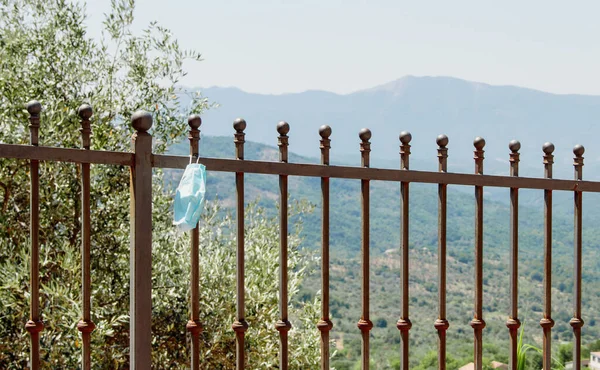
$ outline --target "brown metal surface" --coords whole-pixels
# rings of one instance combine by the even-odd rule
[[[91,237],[90,191],[90,163],[81,163],[82,205],[82,242],[81,246],[82,268],[82,319],[77,323],[77,328],[82,334],[82,369],[87,370],[91,369],[91,333],[96,327],[91,319],[91,261],[90,257]],[[90,150],[90,137],[91,131],[90,118],[93,113],[92,109],[89,105],[85,104],[79,108],[78,112],[81,119],[81,124],[82,146],[84,150]]]
[[[199,286],[199,275],[200,271],[199,262],[199,233],[198,224],[191,232],[191,238],[190,259],[191,263],[190,280],[190,318],[186,325],[186,330],[191,334],[191,369],[196,370],[200,368],[199,348],[200,344],[200,334],[203,329],[199,316],[200,307]],[[188,139],[190,143],[190,157],[193,163],[198,157],[199,150],[200,132],[199,128],[202,122],[200,116],[193,115],[188,118],[188,124],[190,128]]]
[[[0,144],[0,158],[8,158],[44,161],[83,163],[132,166],[134,155],[131,153],[107,151],[99,151],[80,149],[59,148],[53,147],[31,147],[22,145],[8,144]]]
[[[244,171],[236,172],[236,189],[237,199],[236,204],[237,240],[236,261],[237,265],[236,288],[236,321],[231,325],[236,334],[236,370],[241,370],[245,368],[245,333],[248,328],[248,324],[245,319],[245,281],[244,224]],[[234,135],[234,141],[236,148],[236,160],[243,164],[244,156],[244,148],[245,136],[244,131],[246,127],[246,121],[240,118],[234,121],[233,126],[236,132]]]
[[[361,288],[362,293],[361,308],[361,318],[358,322],[357,325],[361,332],[362,339],[361,368],[365,370],[369,369],[370,348],[369,343],[370,330],[373,328],[373,324],[369,318],[369,266],[370,260],[369,255],[370,233],[369,235],[370,223],[370,217],[369,213],[370,207],[370,193],[369,180],[361,179],[361,199],[362,231],[361,260],[362,273]],[[360,131],[359,136],[361,140],[360,146],[361,158],[361,167],[369,167],[370,163],[370,145],[371,131],[365,128]]]
[[[152,146],[152,136],[146,132],[152,127],[152,114],[141,111],[132,115],[131,124],[136,131],[132,137],[132,149],[135,154],[134,164],[131,168],[131,230],[130,275],[130,369],[145,370],[151,368],[151,347],[152,277],[151,273],[152,269],[152,168],[151,164]]]
[[[518,362],[517,356],[518,346],[518,330],[521,324],[518,315],[518,255],[519,251],[518,246],[518,188],[511,188],[510,191],[510,283],[510,313],[506,325],[509,330],[510,341],[509,362],[510,369],[517,370]],[[509,143],[510,155],[510,175],[515,177],[519,175],[519,164],[520,156],[519,152],[521,145],[519,141],[514,140]]]
[[[291,328],[291,324],[288,319],[288,177],[285,175],[279,175],[279,181],[280,195],[279,199],[280,203],[280,237],[279,280],[280,284],[279,289],[279,302],[280,320],[274,325],[279,332],[280,340],[279,363],[279,369],[288,370],[288,333]],[[288,140],[289,124],[285,122],[280,122],[277,126],[277,130],[279,134],[278,140],[279,152],[279,160],[287,164],[288,158]]]
[[[401,315],[396,325],[401,334],[401,370],[409,370],[409,331],[412,326],[409,316],[409,220],[409,182],[401,182],[400,186],[401,198],[401,231],[400,229],[401,241],[400,251],[401,257],[401,290],[402,300]],[[410,142],[413,136],[408,132],[401,132],[399,138],[401,143],[400,148],[401,161],[400,163],[401,171],[409,171]]]
[[[343,166],[324,166],[317,164],[288,163],[246,160],[242,162],[231,159],[221,159],[200,157],[200,161],[206,165],[207,171],[224,172],[238,172],[279,175],[352,179],[359,179],[383,181],[458,185],[499,187],[503,188],[512,187],[524,189],[547,189],[569,191],[576,189],[583,192],[600,192],[600,182],[519,177],[467,174],[430,172],[426,171],[370,168]],[[184,168],[189,162],[189,157],[162,155],[153,155],[153,166],[160,168]],[[0,144],[0,157],[12,157],[3,155],[2,149],[4,145]]]
[[[26,330],[30,333],[31,346],[30,351],[30,365],[32,370],[36,370],[40,368],[40,333],[44,330],[44,325],[41,319],[39,304],[39,161],[31,159],[30,162],[30,178],[31,182],[30,197],[30,292],[31,299],[30,306],[30,316],[28,321],[25,326]],[[27,106],[30,123],[29,127],[30,131],[30,145],[37,147],[39,143],[40,113],[42,108],[40,103],[36,101],[31,101]]]
[[[483,365],[482,354],[483,347],[482,332],[486,325],[483,319],[482,309],[483,301],[483,211],[483,186],[475,186],[475,198],[476,202],[475,209],[475,280],[474,317],[470,324],[474,330],[474,362],[476,370],[482,370]],[[483,167],[485,139],[478,137],[474,140],[475,152],[474,150],[475,168],[475,173],[480,176],[483,175]]]
[[[438,188],[438,305],[439,309],[438,314],[438,319],[435,321],[434,326],[438,333],[438,370],[446,370],[446,335],[449,324],[446,318],[446,266],[447,254],[446,250],[447,222],[447,185],[439,183]],[[439,135],[436,141],[438,145],[438,150],[439,172],[443,173],[447,172],[447,166],[448,150],[446,147],[449,141],[447,135]]]
[[[330,370],[330,337],[329,333],[333,326],[333,324],[330,319],[329,300],[329,266],[330,262],[329,253],[329,208],[330,182],[328,177],[321,177],[322,204],[322,238],[321,261],[321,295],[322,301],[321,314],[321,318],[317,324],[317,328],[321,331],[321,370]],[[325,166],[329,165],[329,156],[331,128],[328,126],[323,126],[318,130],[321,137],[320,145],[321,153],[321,164]]]
[[[551,317],[552,307],[552,297],[551,293],[552,285],[552,196],[552,190],[546,189],[544,192],[544,278],[543,286],[544,296],[544,302],[543,317],[540,322],[540,325],[543,329],[543,343],[542,347],[543,361],[543,368],[547,369],[551,368],[551,330],[554,325],[554,321]],[[544,177],[548,179],[552,178],[552,170],[554,145],[551,143],[545,143],[542,148],[544,153],[543,161],[544,165]]]
[[[573,329],[574,338],[573,355],[573,369],[581,370],[581,329],[584,323],[581,317],[581,294],[582,272],[582,191],[574,191],[574,303],[574,313],[570,323]],[[573,150],[574,156],[574,174],[575,180],[582,180],[583,156],[585,150],[582,145],[576,145]]]

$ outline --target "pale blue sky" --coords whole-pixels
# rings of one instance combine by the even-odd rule
[[[493,84],[522,86],[558,93],[600,94],[600,1],[459,1],[351,1],[217,0],[137,0],[136,26],[141,27],[154,20],[171,29],[182,45],[202,52],[205,62],[188,66],[189,74],[184,84],[194,86],[235,86],[250,92],[272,93],[293,92],[316,89],[345,93],[382,84],[406,75],[444,75]],[[98,36],[103,13],[108,11],[110,2],[106,0],[90,0],[88,8],[91,35]]]

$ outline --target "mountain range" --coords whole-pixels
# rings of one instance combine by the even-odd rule
[[[231,124],[236,117],[243,117],[247,122],[247,140],[270,145],[276,145],[276,124],[283,119],[290,124],[290,150],[300,155],[315,157],[319,155],[318,128],[325,123],[332,127],[332,161],[359,163],[359,130],[364,127],[372,129],[372,152],[373,164],[382,167],[397,167],[399,163],[399,133],[406,130],[412,133],[412,169],[436,170],[436,136],[443,133],[449,136],[449,171],[454,172],[473,172],[473,140],[477,135],[486,139],[486,173],[508,173],[508,142],[517,138],[521,143],[521,176],[541,177],[543,173],[541,146],[548,141],[555,143],[555,177],[572,178],[572,148],[576,143],[587,147],[585,179],[599,178],[600,171],[590,171],[600,166],[600,152],[593,147],[594,137],[600,135],[596,122],[600,121],[600,96],[562,95],[513,86],[496,86],[448,77],[424,77],[406,76],[389,83],[348,94],[314,91],[276,95],[254,94],[235,88],[214,87],[201,89],[204,95],[220,106],[206,112],[203,117],[202,133],[212,136],[231,136],[233,132]]]
[[[437,170],[435,137],[442,132],[450,137],[449,169],[453,172],[473,172],[472,141],[475,136],[486,137],[486,173],[508,174],[508,141],[517,137],[523,145],[521,175],[538,177],[542,174],[541,147],[546,140],[556,144],[555,177],[572,178],[572,147],[576,142],[588,146],[584,179],[598,179],[600,163],[592,148],[596,117],[600,117],[600,97],[550,94],[511,86],[493,86],[444,77],[408,77],[381,86],[345,95],[314,91],[295,94],[265,95],[247,93],[235,88],[203,88],[203,94],[221,106],[203,115],[200,156],[234,158],[232,121],[240,115],[248,121],[245,149],[246,159],[276,161],[278,157],[276,123],[283,119],[290,123],[290,163],[318,163],[319,149],[318,127],[324,123],[333,126],[331,161],[336,164],[359,165],[358,132],[364,126],[372,129],[372,167],[398,168],[398,133],[403,130],[411,131],[413,137],[411,163],[413,169]],[[333,361],[337,369],[355,369],[360,353],[360,336],[355,324],[360,312],[360,228],[360,181],[331,179],[332,315],[336,326],[332,334],[339,352]],[[399,336],[393,323],[399,316],[399,285],[400,197],[398,184],[374,181],[371,186],[371,266],[372,316],[378,324],[373,330],[372,356],[383,365],[373,368],[395,368],[390,361],[396,361]],[[436,351],[433,323],[436,317],[437,275],[437,193],[434,185],[411,184],[410,219],[412,343],[417,361]],[[448,318],[453,323],[449,332],[449,350],[463,363],[468,362],[472,348],[469,321],[472,314],[474,200],[472,187],[450,186],[448,192]],[[484,314],[486,321],[484,357],[506,362],[508,344],[505,323],[509,306],[509,210],[507,189],[484,188]],[[526,341],[540,346],[540,329],[536,322],[542,317],[543,242],[543,192],[538,190],[522,190],[520,197],[520,314],[527,323]],[[554,347],[571,340],[570,325],[573,279],[573,201],[571,192],[555,192],[553,226],[553,318],[557,321],[553,331]],[[599,194],[585,194],[583,210],[584,270],[583,276],[584,344],[599,338],[600,328],[596,323],[600,293],[595,288],[600,280],[596,261],[600,255],[600,236],[592,226],[600,222]],[[320,179],[290,177],[290,201],[306,200],[316,205],[315,212],[303,215],[303,247],[318,252],[320,244]],[[257,201],[269,212],[275,212],[278,197],[277,176],[246,175],[246,201]],[[208,200],[217,197],[228,208],[235,209],[234,176],[226,173],[208,173]],[[311,300],[320,286],[318,272],[303,285],[301,295]],[[185,155],[190,151],[185,140],[170,149],[173,154]],[[168,181],[176,184],[182,171],[165,171]]]

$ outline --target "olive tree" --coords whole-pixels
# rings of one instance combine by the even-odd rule
[[[26,102],[35,98],[42,103],[40,146],[80,147],[79,120],[75,111],[82,103],[89,103],[93,108],[91,149],[128,151],[132,132],[127,120],[135,110],[144,109],[153,114],[154,153],[161,153],[182,137],[187,129],[184,115],[201,112],[211,106],[202,95],[180,88],[184,60],[201,61],[200,53],[182,49],[168,30],[153,22],[139,35],[132,32],[134,0],[113,0],[111,11],[105,16],[103,38],[95,41],[86,34],[84,5],[67,0],[0,0],[0,143],[27,144],[29,139],[27,112],[23,109]],[[45,327],[41,335],[42,363],[45,368],[76,368],[80,360],[80,335],[75,326],[81,315],[80,290],[81,279],[80,244],[81,239],[79,167],[74,164],[42,162],[40,172],[40,308]],[[129,178],[128,167],[93,165],[92,170],[92,317],[97,327],[92,335],[93,361],[99,368],[128,368],[129,259]],[[27,362],[29,339],[24,327],[29,311],[29,178],[27,162],[0,158],[0,368],[24,368]],[[153,355],[158,367],[180,367],[188,361],[185,336],[189,269],[186,237],[174,234],[170,222],[171,192],[163,187],[161,172],[157,170],[154,186],[154,228]],[[213,206],[209,207],[201,233],[204,238],[202,264],[202,302],[206,331],[203,338],[206,368],[228,367],[232,360],[233,336],[231,332],[233,289],[229,286],[233,264],[231,246],[235,237],[227,231],[232,218]],[[277,342],[272,325],[274,290],[272,273],[277,267],[271,258],[277,241],[275,227],[255,218],[260,227],[249,229],[249,267],[248,288],[249,321],[257,324],[248,331],[250,362],[260,367],[273,363]],[[316,329],[300,324],[294,332],[304,336],[294,349],[294,361],[310,364],[317,355]],[[312,260],[298,251],[296,241],[295,262],[291,263],[291,297]],[[291,303],[300,323],[314,321],[315,302],[305,304]],[[261,249],[252,263],[252,248]],[[189,104],[181,106],[182,95],[187,95]],[[289,237],[297,241],[297,232]]]

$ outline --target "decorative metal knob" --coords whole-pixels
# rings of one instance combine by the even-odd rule
[[[93,114],[93,112],[92,107],[88,104],[82,104],[78,109],[78,113],[79,117],[83,120],[89,120]]]
[[[192,115],[191,114],[188,118],[188,125],[193,129],[198,129],[201,125],[202,121],[200,116],[196,114]]]
[[[436,143],[437,143],[439,147],[444,148],[448,145],[449,141],[448,135],[442,134],[436,138]]]
[[[368,129],[368,128],[364,128],[360,130],[359,134],[359,138],[364,142],[368,142],[372,136],[371,130]]]
[[[145,111],[141,110],[134,113],[131,118],[131,124],[134,129],[139,132],[147,132],[152,126],[153,122],[151,114]]]
[[[236,131],[236,132],[241,133],[246,129],[246,121],[242,118],[238,118],[234,120],[233,127]]]
[[[554,144],[550,142],[546,142],[543,146],[542,149],[545,154],[549,155],[553,153],[555,149],[555,148]]]
[[[576,157],[580,157],[584,154],[585,150],[585,149],[582,145],[578,144],[573,148],[573,152]]]
[[[511,151],[511,152],[515,153],[519,151],[521,147],[521,143],[517,140],[513,140],[509,142],[509,148]]]
[[[399,139],[403,145],[408,145],[412,139],[412,134],[411,136],[410,132],[404,131],[402,131],[399,136]]]
[[[484,149],[486,142],[484,141],[486,140],[481,137],[476,137],[474,140],[473,144],[476,149],[479,150],[483,150],[483,147]]]
[[[26,106],[26,108],[30,115],[37,115],[41,112],[42,108],[41,104],[40,102],[36,100],[31,100],[33,101],[28,102]]]
[[[285,136],[289,133],[290,127],[288,123],[284,121],[282,121],[277,124],[277,131],[280,135]]]
[[[325,139],[329,138],[332,132],[332,131],[331,127],[327,125],[324,125],[319,128],[319,135],[324,139]]]

